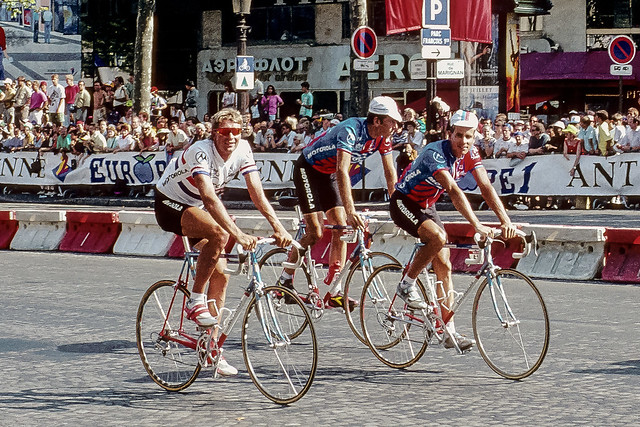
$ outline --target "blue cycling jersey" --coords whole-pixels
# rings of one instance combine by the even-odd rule
[[[445,170],[449,172],[457,183],[470,171],[482,166],[481,159],[476,147],[472,146],[469,152],[463,157],[459,159],[454,156],[451,147],[451,141],[443,140],[428,144],[421,153],[405,170],[395,187],[397,191],[401,192],[424,208],[432,206],[444,191],[440,183],[436,180],[435,175],[438,171]]]
[[[330,174],[336,172],[337,156],[338,149],[351,154],[351,164],[359,163],[377,151],[384,155],[390,154],[392,149],[391,141],[387,138],[379,137],[374,139],[369,135],[366,118],[350,118],[327,130],[312,141],[302,150],[302,154],[306,160],[314,169],[326,174]]]

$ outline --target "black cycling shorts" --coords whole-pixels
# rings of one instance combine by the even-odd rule
[[[428,220],[432,220],[440,227],[444,230],[444,226],[435,208],[435,205],[425,209],[421,208],[419,204],[409,198],[404,194],[396,190],[391,197],[390,202],[390,216],[396,225],[407,232],[414,237],[419,238],[418,229],[422,223]]]
[[[305,214],[316,212],[325,212],[338,206],[343,206],[339,193],[337,182],[335,174],[325,174],[315,170],[302,155],[296,162],[294,166],[294,173],[293,177],[297,195],[302,212]]]
[[[181,236],[183,236],[181,224],[181,218],[184,211],[191,206],[176,201],[169,198],[162,193],[156,188],[155,191],[155,200],[154,207],[156,219],[159,226],[165,231],[171,232]]]

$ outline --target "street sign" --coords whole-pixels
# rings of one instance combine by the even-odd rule
[[[351,47],[356,56],[361,59],[367,59],[374,55],[377,48],[377,37],[374,31],[370,27],[362,26],[355,30],[351,38]]]
[[[414,60],[410,61],[410,78],[414,80],[423,80],[427,78],[427,61],[423,59]]]
[[[422,17],[422,27],[435,29],[436,28],[450,28],[450,0],[423,0]]]
[[[451,56],[451,46],[439,46],[441,47],[433,46],[423,46],[421,53],[422,58],[429,59],[449,59]]]
[[[421,30],[421,42],[422,46],[451,46],[451,29],[434,29],[428,28]]]
[[[238,90],[252,90],[254,87],[254,56],[236,56],[235,88]]]
[[[632,65],[627,64],[623,65],[617,64],[612,64],[610,67],[610,74],[616,76],[631,76],[633,73],[633,69]]]
[[[354,59],[353,65],[353,69],[356,71],[375,71],[375,61],[372,59]]]
[[[631,62],[634,58],[636,53],[636,47],[632,39],[627,36],[621,35],[615,37],[610,43],[608,48],[608,52],[611,60],[617,64],[627,64]]]
[[[460,79],[464,78],[464,60],[460,59],[455,59],[451,60],[445,60],[437,61],[437,72],[436,74],[438,79]]]

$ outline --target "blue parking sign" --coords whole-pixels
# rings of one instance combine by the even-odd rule
[[[450,0],[424,0],[422,14],[422,28],[449,28],[450,24]]]

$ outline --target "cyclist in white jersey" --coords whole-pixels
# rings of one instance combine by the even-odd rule
[[[191,298],[186,305],[187,318],[204,327],[215,325],[215,316],[224,305],[228,276],[223,273],[226,262],[219,258],[230,236],[247,250],[255,248],[257,239],[242,232],[231,219],[219,197],[224,187],[237,172],[244,176],[249,194],[255,206],[272,226],[277,245],[283,247],[291,244],[292,238],[277,218],[263,191],[259,174],[248,142],[239,138],[243,124],[241,114],[235,109],[227,108],[216,113],[212,119],[213,129],[211,139],[198,141],[170,162],[156,186],[155,211],[158,223],[164,230],[195,239],[205,239],[198,260]],[[216,301],[207,307],[206,299]],[[209,286],[205,297],[207,282]]]

